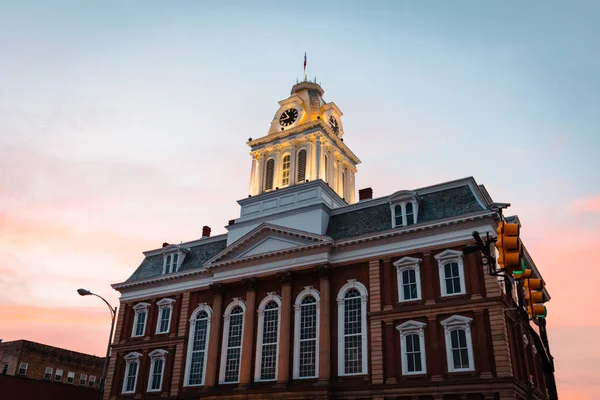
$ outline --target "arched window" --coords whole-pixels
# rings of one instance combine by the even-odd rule
[[[293,373],[294,379],[313,378],[318,377],[319,343],[320,300],[319,292],[313,288],[309,287],[305,287],[303,291],[297,297],[294,308],[295,312],[294,335],[294,368]]]
[[[273,158],[272,158],[267,161],[265,171],[265,191],[271,190],[273,189],[274,175],[274,163],[275,163]]]
[[[190,324],[188,348],[186,362],[186,369],[185,386],[198,386],[204,384],[206,365],[208,344],[209,340],[212,311],[210,307],[203,303],[193,312],[190,320]]]
[[[260,304],[258,311],[258,324],[257,349],[255,375],[255,381],[271,381],[277,379],[278,354],[279,336],[280,314],[281,300],[279,296],[270,292]]]
[[[220,383],[239,383],[240,366],[242,346],[243,324],[245,309],[245,304],[240,298],[235,298],[229,305],[225,311],[224,318],[224,324],[220,376]]]
[[[470,326],[472,319],[470,318],[456,315],[440,322],[444,326],[448,368],[448,372],[470,371],[474,370],[473,352]]]
[[[306,180],[306,169],[307,153],[306,149],[302,149],[298,152],[297,157],[297,181],[298,183],[303,182]]]
[[[410,202],[409,202],[405,204],[406,210],[406,221],[407,226],[410,225],[414,224],[414,219],[413,204]]]
[[[281,186],[284,187],[289,185],[290,183],[290,155],[288,154],[283,157],[282,164],[282,181]]]
[[[338,305],[338,376],[367,374],[368,370],[367,357],[367,333],[366,314],[367,290],[365,286],[355,280],[349,280],[347,284],[340,289],[337,299]]]

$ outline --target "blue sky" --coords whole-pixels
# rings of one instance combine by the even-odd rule
[[[86,281],[116,302],[117,296],[107,284],[125,280],[142,258],[140,253],[163,243],[197,239],[204,224],[221,234],[228,220],[240,214],[235,200],[246,197],[251,163],[245,140],[265,135],[280,100],[286,98],[297,78],[301,78],[304,52],[308,53],[308,76],[322,83],[327,101],[334,101],[344,113],[345,143],[361,158],[356,187],[373,186],[375,197],[472,175],[489,190],[495,200],[513,204],[508,212],[520,214],[524,238],[552,292],[549,323],[557,334],[557,357],[565,357],[564,365],[580,360],[572,354],[586,354],[589,365],[599,365],[600,347],[571,349],[570,337],[585,344],[600,333],[600,320],[584,318],[570,307],[570,302],[591,302],[595,279],[585,279],[581,288],[566,273],[596,274],[584,257],[600,246],[600,188],[598,150],[600,143],[600,3],[593,1],[516,2],[447,1],[291,2],[259,1],[7,1],[0,3],[0,187],[0,302],[24,307],[20,325],[12,325],[4,339],[26,337],[78,343],[58,326],[23,322],[28,316],[51,311],[36,306],[84,308],[73,288]],[[562,370],[558,371],[572,398],[600,395],[600,387],[585,372]],[[92,339],[73,350],[91,351]],[[79,324],[69,330],[82,337]]]

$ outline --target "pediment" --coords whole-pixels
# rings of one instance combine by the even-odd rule
[[[276,255],[287,252],[299,251],[316,246],[332,243],[333,241],[330,237],[270,224],[262,224],[226,248],[207,262],[205,265],[208,269],[213,265],[225,262],[234,262],[237,260],[245,260],[257,257],[266,257]]]

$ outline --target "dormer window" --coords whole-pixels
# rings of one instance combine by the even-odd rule
[[[412,225],[418,223],[418,214],[420,202],[420,198],[416,192],[408,191],[401,191],[394,194],[390,197],[390,207],[392,215],[392,227],[394,228]]]
[[[178,254],[176,253],[171,255],[167,255],[165,261],[165,273],[169,273],[174,272],[177,270],[178,262]]]
[[[163,274],[167,274],[177,272],[181,266],[186,254],[190,251],[189,250],[177,245],[169,245],[163,249]]]

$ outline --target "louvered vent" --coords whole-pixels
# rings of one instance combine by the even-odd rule
[[[269,159],[267,162],[266,166],[265,177],[265,190],[272,190],[273,188],[274,174],[274,159]]]
[[[306,178],[306,157],[307,153],[305,149],[303,149],[298,152],[297,171],[297,182],[303,182]]]

